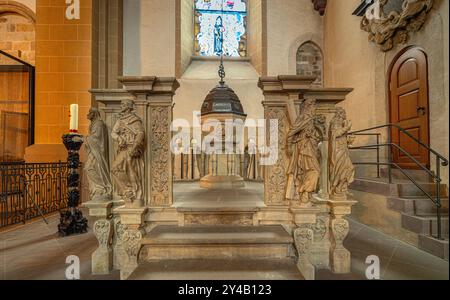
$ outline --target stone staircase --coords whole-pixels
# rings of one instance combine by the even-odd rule
[[[155,279],[160,280],[210,280],[214,279],[229,280],[299,280],[304,279],[296,267],[292,236],[280,225],[256,226],[214,225],[181,226],[171,225],[159,225],[152,229],[142,241],[143,246],[139,256],[139,266],[129,278],[131,280]]]
[[[418,235],[418,247],[423,250],[434,255],[447,260],[449,259],[449,208],[448,187],[444,184],[441,185],[442,219],[442,231],[444,236],[444,240],[439,240],[433,237],[437,234],[437,224],[436,207],[434,203],[429,199],[413,184],[409,181],[397,170],[393,170],[393,184],[388,183],[386,171],[382,171],[382,178],[378,180],[358,178],[351,186],[352,190],[371,193],[387,197],[387,207],[392,210],[401,214],[401,224],[402,228]],[[417,171],[408,171],[420,184],[423,189],[432,196],[436,196],[436,184],[432,183],[429,177],[425,172]]]

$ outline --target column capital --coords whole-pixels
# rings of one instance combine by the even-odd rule
[[[351,93],[355,89],[351,88],[314,88],[312,89],[306,89],[300,90],[300,98],[305,99],[315,99],[319,105],[332,106],[333,107],[342,102],[346,99],[347,95]]]
[[[269,93],[281,93],[283,94],[300,93],[301,90],[310,89],[313,83],[316,79],[316,77],[312,76],[283,75],[282,75],[271,77],[260,77],[258,85],[263,91],[264,94]]]
[[[117,79],[123,84],[125,90],[130,93],[134,95],[138,98],[144,96],[148,97],[149,96],[157,94],[174,95],[176,91],[180,86],[176,78],[172,77],[141,76],[122,76]]]

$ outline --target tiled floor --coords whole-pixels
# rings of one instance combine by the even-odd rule
[[[90,271],[91,266],[90,261],[91,255],[98,245],[92,233],[60,239],[56,233],[58,218],[55,216],[50,218],[50,224],[46,225],[43,221],[37,221],[7,232],[0,233],[0,279],[48,279],[65,280],[66,258],[70,255],[77,255],[81,262],[81,279],[87,280],[100,279],[119,279],[117,272],[108,276],[91,276]],[[355,222],[351,220],[351,228],[349,236],[344,245],[352,252],[352,273],[345,275],[334,275],[330,271],[320,270],[317,274],[317,279],[365,279],[366,259],[369,255],[376,255],[380,258],[382,279],[449,279],[449,263],[402,242],[391,238],[370,228]]]

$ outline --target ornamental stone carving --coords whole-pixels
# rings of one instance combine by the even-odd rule
[[[286,142],[286,113],[284,107],[270,107],[266,109],[266,120],[278,120],[278,128],[275,126],[271,126],[270,136],[278,136],[278,150],[279,156],[277,162],[272,166],[270,166],[270,170],[267,174],[267,184],[269,185],[268,202],[269,205],[277,205],[284,204],[285,200],[285,185],[287,178],[285,164],[282,154],[286,148],[285,140]],[[275,151],[275,149],[270,149],[270,151]]]
[[[310,206],[313,193],[317,192],[321,169],[320,166],[320,158],[318,146],[323,139],[324,126],[323,128],[324,120],[316,114],[316,102],[312,99],[307,99],[302,103],[300,113],[296,121],[293,125],[288,134],[287,140],[288,150],[291,158],[288,170],[288,178],[286,198],[290,200],[299,200],[301,206]]]
[[[111,222],[112,221],[103,219],[95,222],[93,231],[99,243],[100,247],[108,247],[110,244],[112,237]]]
[[[139,229],[129,229],[124,232],[122,241],[124,250],[126,254],[123,262],[121,268],[121,279],[127,279],[131,274],[138,266],[138,256],[141,248],[141,244],[143,236],[143,232]]]
[[[369,33],[369,40],[379,45],[382,51],[390,51],[394,46],[395,42],[400,43],[407,43],[410,33],[419,31],[425,22],[429,12],[433,6],[435,0],[379,0],[379,10],[380,16],[369,19],[365,16],[363,18],[361,22],[361,29]]]
[[[85,164],[85,170],[89,185],[90,197],[90,201],[107,201],[111,200],[112,194],[112,186],[110,176],[109,164],[108,160],[109,156],[108,145],[108,133],[107,128],[100,116],[100,114],[97,108],[91,108],[87,116],[87,117],[91,122],[89,129],[89,134],[86,139],[85,146],[87,156],[87,160]]]
[[[345,200],[349,185],[354,181],[355,171],[354,165],[350,159],[348,133],[352,126],[351,122],[347,120],[345,109],[339,108],[330,124],[329,137],[329,180],[330,194],[333,198]]]
[[[308,280],[315,280],[315,269],[314,265],[310,261],[310,251],[313,243],[314,235],[313,230],[309,228],[305,227],[301,227],[294,230],[294,243],[298,253],[298,257],[297,266],[300,271],[304,277]]]
[[[144,165],[145,135],[143,124],[141,118],[134,113],[134,100],[123,100],[121,106],[121,113],[119,118],[115,124],[112,131],[112,139],[117,142],[118,150],[112,168],[112,175],[114,182],[115,192],[125,201],[126,207],[135,208],[144,206],[144,192],[143,187]]]
[[[169,111],[170,107],[166,106],[161,106],[157,107],[151,107],[151,126],[152,130],[151,151],[152,163],[151,161],[152,171],[151,196],[151,206],[168,206],[167,200],[170,198],[169,193],[169,188],[171,152],[167,145],[170,145],[170,135],[169,128],[170,124],[169,117]]]

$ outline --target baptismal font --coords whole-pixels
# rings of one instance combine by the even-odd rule
[[[200,185],[202,188],[215,189],[240,188],[245,186],[244,179],[241,175],[240,169],[242,153],[239,152],[244,150],[241,144],[244,125],[247,116],[238,97],[232,89],[226,85],[224,79],[225,73],[222,59],[221,61],[219,75],[221,79],[219,83],[206,97],[201,108],[201,122],[204,145],[203,150],[207,156],[208,174],[200,179]]]

